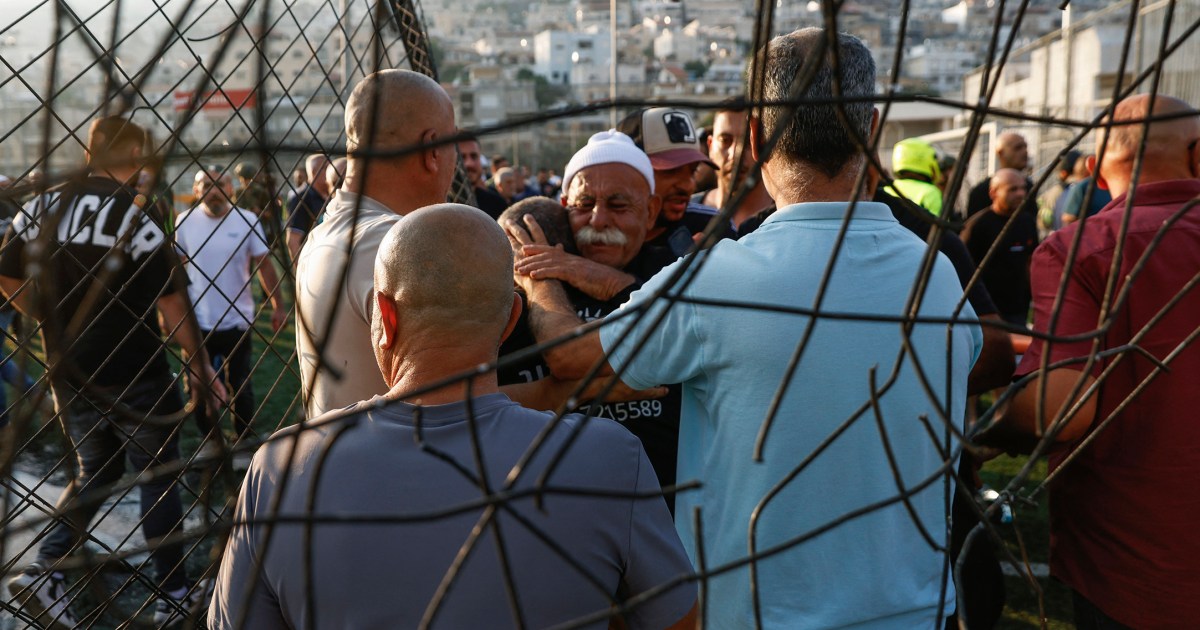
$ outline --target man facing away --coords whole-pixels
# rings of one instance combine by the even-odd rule
[[[1016,373],[1020,377],[1036,375],[999,415],[999,423],[981,441],[1028,452],[1072,402],[1072,410],[1058,428],[1049,454],[1050,484],[1050,573],[1073,590],[1076,626],[1084,630],[1104,628],[1175,628],[1200,619],[1200,496],[1194,484],[1200,477],[1200,429],[1195,410],[1200,408],[1200,346],[1192,342],[1200,311],[1200,294],[1190,285],[1200,273],[1200,209],[1193,205],[1200,192],[1200,158],[1195,147],[1200,136],[1200,114],[1186,103],[1172,97],[1140,95],[1119,102],[1112,117],[1117,125],[1097,142],[1105,148],[1103,163],[1087,158],[1099,185],[1113,194],[1113,202],[1082,225],[1072,223],[1051,234],[1035,252],[1032,268],[1034,331],[1062,337],[1085,335],[1109,321],[1102,337],[1052,343],[1035,337]],[[1148,132],[1139,180],[1133,178],[1143,134]],[[1135,343],[1145,352],[1097,355]],[[1063,279],[1077,235],[1080,239],[1069,274]],[[1166,118],[1151,123],[1145,132],[1143,121],[1151,116]]]
[[[345,116],[348,157],[343,184],[328,204],[325,221],[312,231],[300,255],[297,267],[297,340],[305,405],[309,418],[388,391],[370,352],[370,327],[372,304],[372,271],[378,246],[388,229],[404,215],[422,206],[444,202],[455,170],[456,154],[454,145],[431,146],[401,156],[371,155],[434,142],[456,134],[451,100],[435,81],[407,70],[384,70],[365,77],[354,89],[347,104]]]
[[[937,185],[942,177],[936,151],[930,143],[920,138],[909,138],[900,141],[893,147],[892,168],[895,173],[895,179],[892,185],[884,189],[885,193],[906,199],[923,208],[935,216],[940,216],[942,209],[942,194]]]
[[[701,489],[676,496],[677,529],[694,561],[702,551],[708,567],[745,563],[707,580],[705,619],[713,627],[807,628],[864,625],[929,628],[954,608],[954,590],[946,572],[946,502],[942,481],[952,466],[951,445],[928,434],[920,418],[961,425],[969,371],[981,341],[976,325],[914,324],[908,333],[933,394],[928,396],[902,347],[905,324],[825,319],[816,324],[791,381],[784,375],[811,319],[776,311],[705,305],[705,301],[724,300],[891,317],[904,315],[927,247],[879,204],[858,201],[848,224],[844,244],[822,300],[816,299],[821,281],[866,161],[850,134],[867,143],[877,120],[869,100],[845,104],[853,132],[842,125],[835,106],[767,107],[751,116],[751,146],[769,192],[780,207],[756,232],[739,241],[723,240],[706,252],[670,265],[644,285],[608,325],[560,348],[584,361],[607,361],[630,387],[683,382],[678,479],[701,481]],[[817,54],[814,80],[800,98],[820,103],[833,97],[832,63],[822,44],[838,45],[841,93],[855,99],[873,94],[875,74],[870,51],[856,38],[811,28],[775,38],[762,58],[765,102],[788,101],[794,79]],[[521,279],[533,303],[532,321],[558,337],[579,323],[556,282]],[[951,265],[939,254],[916,314],[928,317],[950,317],[963,293]],[[684,302],[656,301],[642,318],[638,312],[686,265],[702,264],[701,272],[685,271]],[[768,410],[782,384],[788,388],[772,424],[766,424]],[[900,500],[891,462],[896,462],[912,512]],[[816,537],[801,538],[850,515],[857,516]],[[782,140],[767,154],[765,143],[780,131]],[[748,554],[769,551],[771,555],[749,563]],[[974,313],[966,306],[960,317],[973,321]],[[692,525],[699,518],[704,537]]]
[[[185,259],[190,282],[188,289],[207,352],[234,399],[234,424],[239,439],[248,436],[255,411],[255,401],[251,378],[252,361],[250,332],[256,317],[253,293],[251,289],[252,277],[257,274],[271,307],[271,326],[276,332],[286,323],[289,310],[278,290],[278,276],[269,255],[268,243],[259,215],[230,204],[231,187],[229,175],[212,169],[197,171],[192,190],[201,203],[178,216],[174,239]],[[215,439],[221,410],[204,408],[196,413],[203,434]]]
[[[696,586],[686,580],[692,569],[674,531],[647,458],[634,437],[609,420],[570,415],[556,422],[552,414],[522,408],[498,391],[495,372],[471,375],[477,366],[496,361],[498,345],[514,326],[521,307],[513,292],[511,249],[502,229],[480,210],[447,204],[417,210],[395,224],[379,248],[372,336],[374,355],[390,389],[385,395],[316,420],[308,427],[281,431],[256,455],[239,498],[234,525],[222,562],[209,619],[212,629],[419,627],[424,617],[436,628],[551,627],[596,614],[587,628],[605,628],[613,606],[658,586],[669,588],[622,614],[632,628],[694,628]],[[277,524],[270,528],[249,521],[324,515],[413,517],[442,511],[446,516],[370,525],[355,523]],[[566,454],[549,479],[550,490],[540,507],[528,492],[558,454]],[[515,494],[492,509],[479,504],[480,498],[503,490]],[[544,441],[534,455],[529,450],[545,431]],[[452,585],[438,603],[440,584]],[[443,385],[458,374],[470,380]]]
[[[44,336],[54,401],[78,463],[78,474],[59,497],[55,519],[40,544],[37,561],[8,582],[8,590],[28,614],[50,628],[71,628],[77,623],[69,607],[72,598],[61,565],[86,539],[89,525],[128,464],[145,478],[140,485],[142,526],[156,575],[155,626],[171,625],[184,619],[203,591],[188,579],[180,544],[156,544],[182,529],[182,506],[174,477],[153,470],[178,461],[178,423],[163,422],[185,408],[164,351],[163,331],[184,348],[184,366],[194,400],[217,409],[226,397],[204,350],[181,283],[175,276],[180,267],[148,199],[133,188],[145,159],[146,131],[122,117],[107,117],[93,121],[87,138],[88,175],[52,188],[30,201],[8,229],[0,262],[0,287],[22,312],[40,322]]]
[[[288,201],[288,214],[286,228],[286,241],[291,260],[296,261],[305,239],[319,219],[331,192],[326,176],[326,171],[330,163],[328,157],[323,154],[312,154],[305,159],[307,185]]]

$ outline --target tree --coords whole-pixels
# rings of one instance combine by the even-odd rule
[[[524,67],[517,71],[516,77],[517,81],[534,82],[535,98],[539,108],[546,108],[553,105],[568,95],[570,91],[569,86],[552,84],[544,77],[535,73],[530,68]]]
[[[709,68],[709,64],[701,60],[694,60],[685,63],[683,66],[684,70],[688,72],[689,76],[693,79],[702,78]]]

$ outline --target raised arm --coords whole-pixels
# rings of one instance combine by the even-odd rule
[[[522,246],[522,256],[515,265],[515,272],[538,280],[555,279],[568,283],[584,293],[598,300],[608,301],[638,282],[633,275],[583,257],[566,253],[561,246],[552,246],[541,244],[528,244]]]

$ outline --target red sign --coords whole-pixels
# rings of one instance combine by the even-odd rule
[[[256,95],[254,89],[226,89],[204,92],[201,99],[199,108],[203,110],[229,110],[256,106]],[[194,91],[177,91],[174,94],[173,102],[175,111],[182,111],[187,109],[194,96]]]

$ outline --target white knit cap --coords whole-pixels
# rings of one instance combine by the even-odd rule
[[[625,164],[639,171],[649,185],[650,194],[654,194],[654,172],[649,157],[635,145],[632,139],[623,133],[611,129],[593,135],[585,146],[578,151],[569,161],[564,172],[561,189],[564,195],[568,193],[572,177],[581,170],[596,165],[611,163]]]

